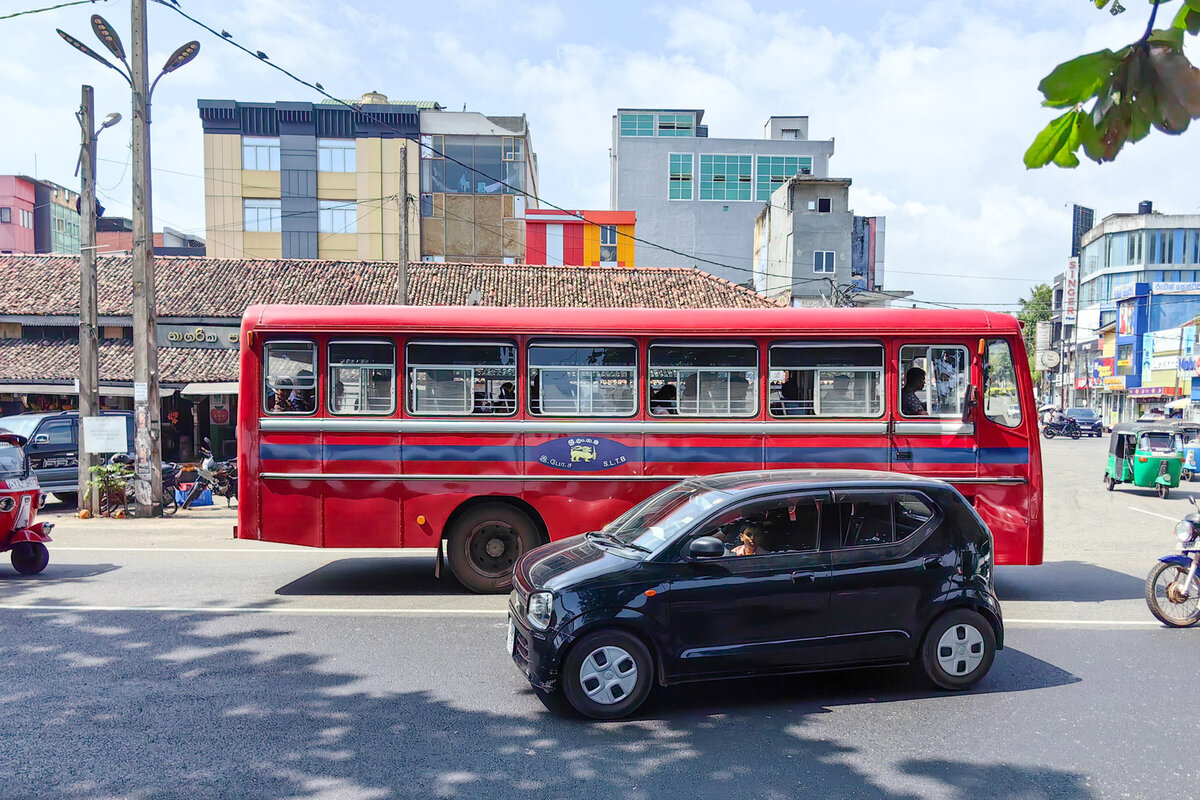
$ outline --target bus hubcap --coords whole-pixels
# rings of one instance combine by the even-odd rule
[[[477,527],[470,538],[469,551],[473,567],[482,574],[493,577],[502,576],[510,573],[521,550],[520,541],[516,531],[508,525],[498,522],[488,522]]]

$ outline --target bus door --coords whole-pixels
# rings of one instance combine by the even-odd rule
[[[322,493],[324,547],[396,547],[400,545],[401,493],[399,475],[401,466],[400,433],[396,428],[397,366],[395,344],[389,340],[349,339],[329,341],[326,349],[325,416],[323,420],[322,451],[324,482]]]
[[[976,350],[979,354],[981,379],[980,404],[975,413],[979,454],[979,477],[974,487],[974,505],[995,536],[997,563],[1038,564],[1042,562],[1042,535],[1040,501],[1040,458],[1034,409],[1024,408],[1013,349],[1009,341],[1001,338],[978,339]],[[1024,360],[1024,353],[1016,357]]]
[[[948,479],[977,477],[979,458],[973,413],[967,406],[972,386],[978,385],[969,348],[957,342],[914,341],[900,343],[896,352],[898,395],[891,426],[890,469],[896,472]],[[960,491],[970,492],[966,485],[959,485]]]

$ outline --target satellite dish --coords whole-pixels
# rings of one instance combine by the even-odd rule
[[[1048,350],[1040,353],[1037,359],[1039,368],[1044,369],[1054,369],[1060,364],[1061,360],[1060,356],[1056,351]]]

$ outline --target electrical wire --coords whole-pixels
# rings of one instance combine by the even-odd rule
[[[99,2],[106,2],[109,0],[74,0],[71,2],[66,2],[46,7],[33,9],[2,15],[0,15],[0,20],[4,20],[36,14],[73,6],[87,4],[93,4]]]

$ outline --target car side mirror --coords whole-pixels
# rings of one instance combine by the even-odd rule
[[[725,545],[718,539],[711,536],[702,536],[692,541],[688,548],[687,554],[689,559],[707,559],[721,557],[725,555]]]
[[[50,438],[48,434],[38,434],[34,436],[33,443],[36,445],[47,444],[50,442]]]

